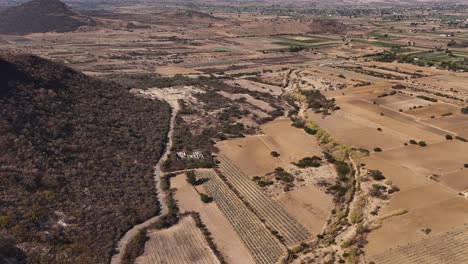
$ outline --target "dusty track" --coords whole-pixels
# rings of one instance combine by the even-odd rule
[[[146,221],[131,228],[119,241],[116,247],[116,254],[112,258],[110,264],[120,264],[122,259],[123,254],[126,250],[128,244],[131,240],[139,231],[144,229],[157,222],[163,215],[167,214],[168,210],[167,205],[165,201],[165,196],[160,184],[160,177],[164,175],[163,171],[161,170],[161,166],[167,158],[170,152],[172,146],[173,138],[173,134],[175,123],[175,118],[177,115],[179,108],[177,100],[167,100],[164,98],[157,98],[161,100],[166,100],[171,107],[172,112],[170,122],[170,129],[167,136],[168,140],[165,149],[165,151],[158,162],[154,168],[154,178],[155,186],[160,206],[160,214],[147,220]]]

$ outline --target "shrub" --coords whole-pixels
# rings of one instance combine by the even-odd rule
[[[265,187],[273,184],[273,181],[269,180],[260,180],[257,182],[260,187]]]
[[[337,173],[340,178],[340,179],[345,180],[348,173],[350,173],[351,170],[348,164],[342,161],[335,161],[335,168]]]
[[[122,257],[122,262],[123,264],[127,264],[134,263],[137,257],[143,254],[145,242],[149,239],[147,236],[146,231],[140,230],[129,242],[129,243]]]
[[[312,156],[314,157],[306,157],[300,160],[299,162],[293,164],[301,168],[312,167],[317,167],[321,166],[321,158],[317,156]]]
[[[211,203],[213,200],[213,198],[203,193],[200,193],[200,198],[203,203]]]
[[[335,163],[336,161],[334,157],[329,153],[327,152],[323,152],[325,159],[330,163]]]
[[[450,135],[446,135],[445,137],[447,140],[451,140],[454,138]]]
[[[464,166],[466,168],[468,168],[468,163],[465,163]]]
[[[186,174],[186,180],[189,184],[194,185],[196,185],[197,180],[194,171],[188,171]]]
[[[376,152],[382,152],[382,149],[379,147],[377,147],[373,149],[375,153]]]
[[[269,154],[272,154],[270,155],[274,157],[278,157],[281,155],[278,153],[279,152],[273,151]]]
[[[161,189],[165,191],[168,191],[170,188],[170,182],[168,178],[169,177],[162,177],[160,178],[161,182]]]
[[[369,174],[373,179],[378,181],[382,180],[386,178],[381,171],[377,170],[371,170],[370,169]]]
[[[388,191],[389,194],[400,191],[399,187],[395,186],[397,185],[392,185]]]
[[[418,144],[417,141],[413,140],[410,140],[409,142],[410,144],[414,144],[414,145]]]
[[[315,135],[317,132],[317,130],[312,128],[306,127],[304,129],[306,133],[313,135]]]
[[[285,170],[281,167],[277,167],[276,169],[275,167],[275,172],[282,172]]]
[[[417,144],[422,147],[424,147],[428,145],[423,141],[421,141]]]

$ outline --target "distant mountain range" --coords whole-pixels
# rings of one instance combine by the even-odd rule
[[[84,25],[87,25],[95,23],[91,19],[79,15],[72,11],[63,3],[58,0],[35,0],[16,6],[12,7],[0,12],[0,34],[23,34],[49,32],[53,31],[58,32],[66,32],[73,31]]]

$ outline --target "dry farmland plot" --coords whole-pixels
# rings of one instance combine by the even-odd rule
[[[369,244],[366,245],[366,252],[370,255],[379,254],[390,248],[394,248],[412,242],[417,241],[427,236],[421,229],[430,228],[433,233],[445,232],[455,227],[468,224],[468,201],[453,191],[438,183],[432,183],[422,186],[402,191],[395,194],[390,200],[390,204],[382,209],[381,215],[386,215],[399,210],[406,209],[408,213],[390,218],[383,221],[383,225],[378,229],[371,232],[368,237]]]
[[[454,133],[461,137],[466,138],[468,138],[468,116],[459,114],[460,115],[455,115],[435,118],[433,119],[429,119],[422,122],[429,124],[430,125],[436,126]]]
[[[379,170],[384,174],[386,178],[392,181],[392,183],[399,187],[402,191],[413,188],[430,183],[432,181],[428,178],[417,175],[407,167],[401,166],[398,164],[394,164],[384,159],[376,157],[374,154],[370,156],[365,158],[364,161],[368,169]]]
[[[468,143],[456,140],[452,140],[430,145],[423,147],[412,145],[376,154],[377,157],[384,159],[394,164],[407,167],[419,175],[428,176],[435,174],[441,175],[459,170],[468,159]]]
[[[203,203],[198,197],[199,195],[193,186],[186,181],[185,173],[171,179],[171,187],[177,189],[174,195],[181,213],[188,212],[198,212],[203,223],[206,225],[217,248],[221,253],[228,264],[250,264],[255,262],[252,256],[241,239],[231,225],[229,221],[215,203]],[[203,189],[203,186],[197,186],[197,188]],[[206,193],[205,189],[199,191]]]
[[[248,137],[219,142],[217,146],[220,150],[220,152],[224,154],[241,166],[243,172],[250,176],[263,175],[272,172],[276,167],[285,165],[278,158],[274,158],[270,155],[271,151],[258,136],[246,136]]]
[[[439,178],[441,182],[452,188],[457,191],[467,191],[468,189],[468,169],[462,169],[459,171],[443,175]]]
[[[460,111],[459,107],[444,103],[433,103],[433,104],[420,108],[405,111],[405,113],[409,114],[422,119],[428,119],[432,117],[432,116],[437,117],[439,117],[443,115],[443,114],[452,113],[454,114],[459,112]]]
[[[291,162],[296,162],[305,157],[317,155],[321,155],[322,150],[316,141],[315,137],[309,135],[302,130],[291,126],[292,122],[286,119],[279,119],[261,126],[261,130],[265,133],[262,135],[250,136],[243,138],[219,142],[217,145],[221,153],[238,165],[242,172],[250,176],[264,175],[271,172],[278,166],[284,167],[288,166]],[[278,159],[271,156],[271,151],[277,151],[281,155]]]
[[[361,100],[338,100],[338,105],[346,112],[351,114],[373,122],[379,124],[380,126],[390,128],[398,132],[407,136],[408,140],[413,138],[419,140],[423,140],[427,142],[440,142],[447,133],[447,132],[434,127],[429,126],[415,122],[413,118],[383,107]]]
[[[175,264],[196,263],[203,264],[215,264],[220,263],[208,245],[203,234],[197,227],[192,217],[189,216],[182,218],[178,224],[167,229],[151,231],[148,233],[149,239],[145,245],[144,254],[136,259],[136,264],[164,264],[168,263]]]
[[[320,233],[328,218],[333,208],[333,204],[331,196],[325,194],[313,185],[308,185],[286,193],[276,198],[276,199],[285,209],[293,217],[300,223],[307,228],[312,235],[316,235]]]
[[[463,226],[445,233],[435,235],[431,237],[392,250],[387,251],[378,255],[371,257],[377,264],[392,264],[396,263],[407,264],[411,264],[415,263],[422,264],[433,264],[446,263],[455,264],[468,263],[468,254],[465,252],[468,247],[468,226]]]
[[[271,229],[276,231],[284,238],[286,245],[294,245],[311,237],[308,231],[292,217],[290,216],[280,204],[262,192],[248,176],[244,174],[228,159],[221,155],[218,158],[220,162],[220,169],[223,175],[229,183],[233,185],[246,202],[250,205],[259,217],[264,220]]]
[[[403,111],[408,110],[413,107],[423,106],[423,107],[431,104],[432,102],[425,100],[413,97],[409,95],[403,94],[394,94],[396,95],[377,98],[374,100],[378,105],[382,105],[387,108],[391,109],[395,111],[400,111],[400,109]]]
[[[337,112],[332,115],[325,118],[320,114],[315,114],[309,111],[308,116],[311,119],[321,127],[331,133],[336,140],[343,144],[360,148],[371,150],[376,147],[384,149],[392,148],[402,146],[405,141],[407,141],[405,136],[400,134],[399,132],[388,128],[384,128],[380,125],[357,116],[352,116],[343,112]],[[380,127],[384,129],[381,131],[376,130]]]
[[[266,136],[262,138],[265,144],[269,146],[269,148],[280,153],[282,160],[288,163],[295,162],[305,157],[317,156],[321,155],[322,150],[314,137],[308,134],[303,130],[292,126],[292,122],[288,119],[278,119],[261,126],[261,130]]]
[[[231,190],[227,186],[219,176],[212,170],[205,170],[201,171],[197,171],[197,177],[209,179],[204,186],[209,195],[212,196],[214,201],[219,207],[250,251],[254,258],[256,263],[267,264],[276,263],[286,252],[284,246],[275,238],[254,213],[250,211],[239,197]]]

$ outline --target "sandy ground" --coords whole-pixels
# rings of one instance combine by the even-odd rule
[[[181,212],[194,211],[199,213],[202,221],[207,227],[211,234],[216,245],[228,263],[239,264],[245,264],[254,263],[254,261],[248,250],[245,246],[224,215],[214,203],[206,204],[200,201],[197,191],[185,181],[185,173],[176,177],[171,180],[171,187],[176,188],[175,198],[177,201]]]
[[[234,80],[226,80],[225,82],[229,84],[236,85],[237,85],[243,88],[251,91],[255,91],[272,94],[272,95],[279,96],[282,91],[282,87],[261,83],[260,83],[244,79],[236,79]]]
[[[274,108],[270,106],[267,102],[253,98],[251,95],[247,94],[234,94],[222,91],[218,93],[232,100],[234,100],[242,98],[246,98],[246,101],[250,104],[260,108],[262,110],[266,112],[269,112],[274,110]]]
[[[178,264],[189,263],[212,264],[220,263],[209,247],[201,231],[196,227],[195,222],[192,217],[184,217],[178,224],[167,229],[148,232],[149,239],[145,246],[144,253],[136,259],[135,264],[150,264],[171,263]]]
[[[276,198],[279,203],[285,208],[285,210],[301,224],[309,230],[313,236],[314,236],[320,233],[333,207],[332,198],[321,191],[313,185],[311,184],[281,195]]]
[[[160,67],[157,67],[155,72],[165,76],[173,76],[179,74],[197,74],[201,72],[195,70],[181,67],[169,66],[164,66]]]

